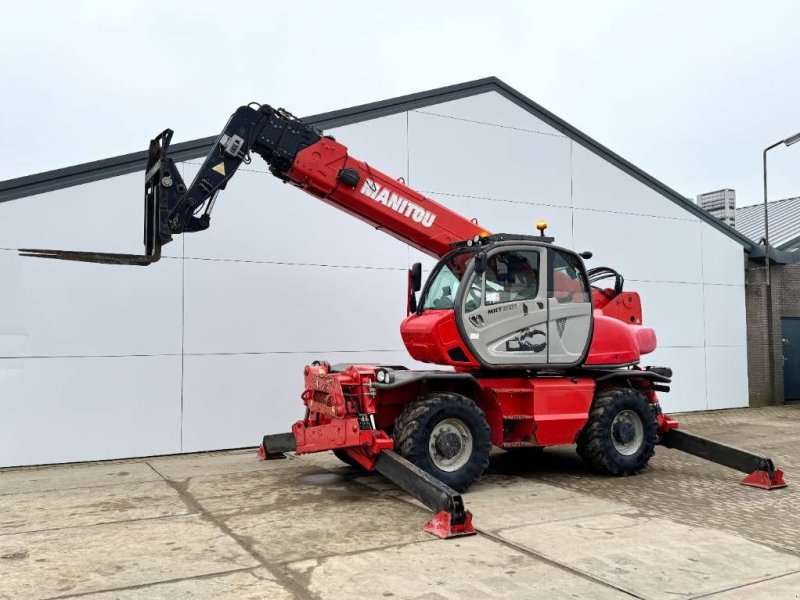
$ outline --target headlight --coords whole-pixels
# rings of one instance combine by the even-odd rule
[[[376,378],[377,382],[381,383],[385,383],[387,378],[387,372],[384,370],[378,370],[376,374]]]

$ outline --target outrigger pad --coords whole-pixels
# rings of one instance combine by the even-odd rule
[[[472,523],[472,515],[470,511],[465,511],[463,523],[454,523],[454,516],[450,513],[443,510],[438,513],[429,521],[424,525],[423,530],[436,536],[442,539],[473,535],[477,533]]]
[[[262,443],[259,447],[258,456],[260,460],[267,460],[285,458],[285,453],[296,450],[296,441],[292,432],[287,433],[266,435],[262,438]]]
[[[724,444],[678,429],[672,429],[660,435],[660,441],[663,446],[676,449],[748,474],[740,483],[762,489],[774,489],[788,487],[783,478],[783,472],[775,467],[773,462],[770,458],[761,456],[752,452]]]
[[[771,476],[767,470],[760,469],[754,471],[743,479],[740,484],[763,489],[776,489],[788,487],[783,478],[783,472],[777,468],[773,471]]]
[[[476,534],[471,513],[465,509],[463,500],[460,494],[439,480],[401,456],[390,450],[382,450],[375,460],[374,469],[436,513],[434,517],[424,525],[423,530],[443,539]]]

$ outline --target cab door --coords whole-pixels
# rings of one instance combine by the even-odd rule
[[[548,363],[554,365],[572,365],[581,360],[587,350],[591,340],[593,308],[589,284],[582,261],[573,253],[556,248],[548,248],[550,289],[548,296]]]
[[[483,363],[492,366],[545,366],[548,361],[548,273],[547,247],[507,246],[488,251],[484,273],[473,273],[468,284],[464,289],[457,315],[471,349]]]

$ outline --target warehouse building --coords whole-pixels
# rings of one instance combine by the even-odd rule
[[[5,289],[0,301],[0,466],[101,459],[253,446],[263,434],[284,431],[301,416],[302,366],[314,360],[415,365],[407,358],[398,330],[406,308],[406,269],[415,261],[432,262],[414,249],[275,179],[258,160],[241,170],[218,200],[210,231],[182,236],[164,248],[166,258],[149,267],[125,267],[20,258],[16,248],[34,247],[139,253],[144,151],[0,183],[0,267]],[[595,253],[588,266],[610,265],[624,275],[626,288],[641,293],[645,323],[656,329],[660,347],[644,363],[673,367],[675,384],[661,402],[671,412],[746,406],[749,402],[743,255],[761,250],[754,242],[501,81],[490,78],[306,118],[333,135],[359,157],[495,232],[535,233],[535,221],[545,219],[558,244]],[[213,141],[213,137],[172,146],[188,182]]]

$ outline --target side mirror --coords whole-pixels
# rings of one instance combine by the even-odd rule
[[[413,291],[409,297],[407,312],[409,315],[417,312],[418,307],[416,295]]]
[[[411,314],[417,312],[418,306],[416,294],[421,288],[422,268],[421,263],[414,263],[408,273],[408,291],[407,314]]]
[[[479,274],[483,274],[485,272],[487,261],[487,257],[485,252],[480,252],[475,258],[475,273]]]
[[[412,292],[416,292],[420,291],[422,282],[422,264],[418,262],[413,264],[410,270],[410,283]]]
[[[592,252],[588,251],[584,251],[579,253],[579,255],[582,259],[587,260],[592,258],[593,254]]]

